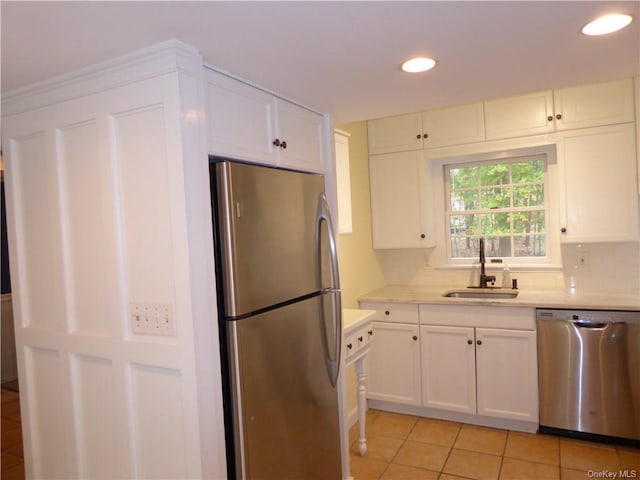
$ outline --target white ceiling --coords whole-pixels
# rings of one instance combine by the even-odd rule
[[[331,112],[338,123],[377,117],[546,89],[630,76],[640,74],[640,1],[518,1],[502,2],[468,1],[270,2],[169,1],[165,2],[32,2],[3,0],[0,5],[2,18],[1,29],[2,92],[102,61],[172,37],[198,48],[207,62],[317,109]],[[636,20],[626,29],[601,39],[581,35],[581,27],[595,16],[614,11],[633,14]],[[399,71],[401,61],[416,54],[432,56],[440,63],[431,72],[410,76]]]

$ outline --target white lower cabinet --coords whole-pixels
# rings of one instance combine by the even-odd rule
[[[368,398],[375,401],[376,408],[406,411],[407,406],[411,406],[414,413],[505,428],[505,425],[530,431],[536,428],[538,421],[537,346],[534,309],[521,307],[483,306],[431,304],[406,304],[387,302],[362,302],[361,308],[377,310],[376,321],[372,322],[375,340],[368,358],[369,389]]]
[[[527,421],[538,421],[538,416],[536,331],[478,328],[475,333],[476,347],[476,367],[477,413],[481,415]]]
[[[422,387],[423,393],[422,406],[467,413],[476,413],[476,366],[473,328],[441,326],[420,326],[422,361]]]
[[[375,339],[368,357],[369,382],[368,387],[368,398],[408,405],[420,405],[420,356],[419,325],[384,322],[372,322]]]
[[[423,406],[438,409],[514,420],[538,422],[536,343],[536,332],[530,331],[504,329],[438,326],[420,326],[421,345]]]

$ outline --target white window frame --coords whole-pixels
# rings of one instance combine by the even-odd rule
[[[452,258],[447,210],[448,194],[448,178],[445,172],[445,167],[465,164],[498,162],[502,160],[506,161],[519,158],[544,157],[546,166],[544,182],[545,196],[545,209],[547,240],[546,257],[511,257],[503,258],[503,262],[509,265],[510,269],[535,270],[562,270],[561,262],[559,228],[559,208],[554,208],[553,205],[559,205],[558,187],[558,174],[555,144],[546,144],[538,146],[508,149],[430,159],[432,198],[434,207],[433,212],[433,226],[436,237],[436,245],[433,255],[433,261],[437,268],[467,268],[471,265],[478,263],[478,258]],[[488,261],[493,257],[487,256]]]

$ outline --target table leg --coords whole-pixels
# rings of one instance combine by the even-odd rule
[[[365,433],[366,409],[366,373],[364,370],[364,358],[360,358],[355,363],[358,381],[358,404],[359,426],[359,452],[362,457],[367,453],[367,447]]]

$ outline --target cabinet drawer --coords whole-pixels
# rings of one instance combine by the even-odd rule
[[[425,325],[436,325],[470,327],[510,328],[518,330],[535,330],[535,309],[527,307],[517,307],[483,306],[479,308],[477,306],[457,305],[422,304],[420,308],[420,324]]]
[[[376,312],[375,320],[394,323],[418,324],[419,315],[418,314],[418,304],[386,303],[377,303],[365,302],[361,304],[361,308],[366,309],[375,310]]]

